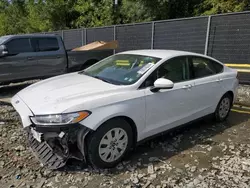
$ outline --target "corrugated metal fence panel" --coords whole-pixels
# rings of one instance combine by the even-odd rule
[[[114,27],[104,27],[102,28],[88,28],[86,32],[87,36],[87,44],[95,41],[106,41],[104,42],[112,41],[114,38]]]
[[[146,23],[146,24],[126,25],[120,25],[116,27],[116,38],[118,41],[118,49],[115,51],[119,52],[128,50],[143,49],[150,49],[151,47],[152,26],[152,24],[150,23]]]
[[[161,22],[156,22],[155,24],[154,41],[154,48],[157,49],[163,49],[182,50],[200,53],[204,54],[205,45],[208,19],[206,16],[202,18],[187,19],[181,20],[177,20]]]
[[[241,63],[246,64],[250,63],[250,13],[244,14],[226,15],[216,16],[211,18],[211,22],[209,42],[208,55],[212,56],[220,60],[225,63]]]
[[[85,40],[84,39],[83,35],[82,31],[83,33],[82,29],[76,29],[72,30],[73,29],[69,30],[64,30],[63,33],[63,37],[65,45],[65,47],[67,50],[70,49],[82,46],[85,42],[83,41],[83,42],[82,44],[82,40]]]

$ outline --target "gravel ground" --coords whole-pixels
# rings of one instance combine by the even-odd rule
[[[26,140],[26,135],[22,130],[21,123],[17,114],[13,108],[5,103],[0,103],[0,188],[17,187],[30,188],[55,187],[69,188],[96,187],[144,187],[154,187],[158,188],[163,187],[200,187],[204,188],[209,187],[223,187],[227,188],[236,187],[250,187],[250,115],[241,113],[232,112],[226,122],[222,123],[214,123],[209,117],[203,120],[192,124],[187,127],[181,128],[147,142],[137,147],[136,151],[131,154],[126,160],[113,169],[97,171],[90,168],[78,161],[72,160],[68,162],[67,166],[62,169],[54,171],[49,170],[41,166],[29,149]],[[10,88],[15,93],[17,89]],[[246,90],[242,89],[245,95]]]
[[[12,83],[8,85],[2,86],[0,84],[0,102],[10,102],[10,98],[19,91],[23,89],[31,84],[36,82],[40,80],[29,80],[31,81],[27,81],[18,83]]]
[[[238,89],[238,94],[237,101],[235,101],[239,104],[243,104],[241,105],[249,106],[250,108],[250,86],[244,85],[240,85]]]

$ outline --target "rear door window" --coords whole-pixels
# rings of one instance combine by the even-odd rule
[[[192,77],[195,78],[200,78],[209,76],[214,75],[218,73],[222,72],[223,68],[223,66],[218,63],[206,58],[200,57],[191,57],[190,60],[191,65],[191,69]]]
[[[6,43],[6,46],[10,55],[19,54],[19,53],[34,52],[34,50],[31,45],[30,43],[30,39],[28,38],[20,38],[18,39],[14,39]]]
[[[216,72],[217,73],[221,73],[222,72],[224,67],[222,67],[224,66],[214,61],[210,60],[210,61]]]
[[[55,51],[59,50],[59,47],[58,42],[56,38],[39,38],[35,39],[37,40],[37,50],[41,52],[51,51]]]

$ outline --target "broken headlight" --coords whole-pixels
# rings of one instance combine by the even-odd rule
[[[92,112],[86,111],[81,111],[83,112],[68,113],[62,114],[44,115],[39,115],[30,117],[32,122],[37,125],[64,125],[77,123],[83,120],[88,117],[91,113]]]

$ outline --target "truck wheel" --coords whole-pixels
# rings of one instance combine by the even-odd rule
[[[133,136],[131,127],[128,122],[120,118],[115,118],[117,119],[112,119],[108,121],[103,124],[94,132],[87,138],[87,159],[93,167],[98,168],[111,168],[117,165],[129,151],[131,149],[133,141]]]
[[[217,106],[215,113],[215,119],[217,122],[221,122],[225,120],[228,116],[230,112],[232,105],[232,100],[233,100],[231,96],[229,94],[225,94],[221,99],[218,105]]]

